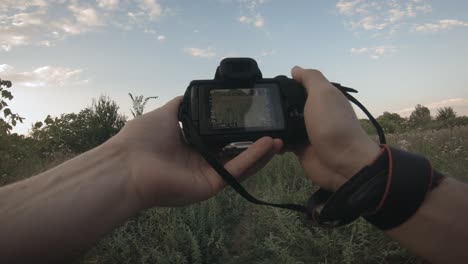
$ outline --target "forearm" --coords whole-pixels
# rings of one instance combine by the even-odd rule
[[[437,188],[430,192],[426,199],[416,213],[407,221],[401,225],[385,233],[397,240],[406,248],[415,254],[420,256],[434,263],[459,263],[468,261],[468,252],[466,249],[466,241],[468,241],[468,229],[466,224],[468,223],[468,185],[451,179],[444,179]]]
[[[31,178],[0,189],[0,263],[56,262],[78,255],[91,246],[106,233],[133,215],[138,209],[137,199],[130,190],[131,186],[125,165],[124,158],[118,149],[109,145],[104,145],[79,156],[53,169]]]

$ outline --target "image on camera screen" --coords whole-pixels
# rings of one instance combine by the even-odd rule
[[[214,89],[210,91],[210,96],[209,100],[210,108],[210,121],[212,129],[257,129],[261,130],[274,129],[279,129],[283,128],[283,120],[279,98],[279,95],[275,89],[267,88],[255,88],[251,89]]]

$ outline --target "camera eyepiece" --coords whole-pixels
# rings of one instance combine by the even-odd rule
[[[260,70],[256,61],[250,58],[224,58],[220,63],[216,71],[215,80],[219,80],[224,82],[227,86],[234,87],[238,87],[240,86],[249,88],[253,86],[257,80],[262,79],[262,74]]]

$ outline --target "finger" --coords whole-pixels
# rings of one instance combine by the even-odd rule
[[[313,69],[304,69],[298,66],[294,66],[291,71],[291,74],[293,78],[294,79],[300,83],[305,87],[308,94],[312,92],[312,91],[316,89],[327,88],[331,85],[329,82],[321,72],[317,70]]]
[[[246,150],[227,163],[225,165],[226,170],[230,172],[234,177],[239,178],[246,172],[257,164],[261,160],[269,155],[274,149],[274,140],[269,137],[264,137],[259,139]]]
[[[259,160],[251,167],[245,171],[239,176],[237,177],[238,181],[242,181],[246,179],[260,170],[268,164],[271,160],[277,153],[277,151],[273,148],[265,155]]]
[[[280,139],[274,139],[273,142],[273,146],[274,152],[275,154],[279,154],[282,153],[284,145],[282,140]]]
[[[267,165],[274,156],[281,153],[283,148],[283,141],[280,139],[273,139],[273,148],[260,160],[254,164],[254,166],[250,168],[246,171],[239,177],[239,181],[242,181],[258,171]]]

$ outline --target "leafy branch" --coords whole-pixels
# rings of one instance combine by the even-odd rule
[[[16,113],[13,113],[11,109],[8,105],[7,100],[11,101],[14,97],[9,89],[12,87],[11,81],[5,80],[0,79],[0,113],[3,112],[3,117],[0,117],[0,133],[5,133],[9,134],[13,127],[17,125],[17,122],[23,123],[24,118],[20,116]]]

